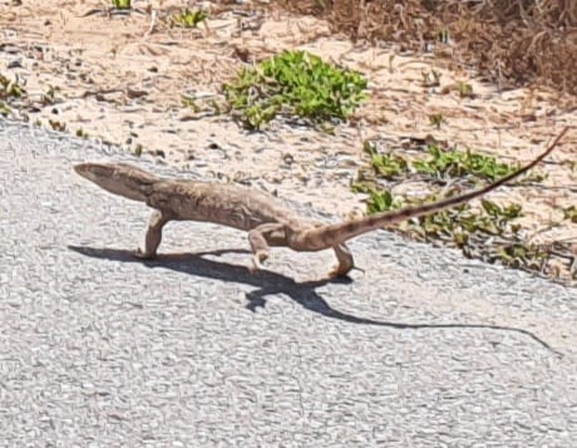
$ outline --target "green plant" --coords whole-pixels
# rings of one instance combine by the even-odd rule
[[[186,28],[196,28],[198,24],[206,20],[209,16],[208,12],[201,9],[192,11],[186,8],[175,14],[171,17],[171,23],[175,26]]]
[[[407,160],[403,157],[387,154],[380,154],[372,143],[368,141],[366,141],[363,148],[364,152],[369,154],[370,158],[370,164],[375,173],[381,177],[388,180],[399,177],[401,175],[409,172],[409,168]]]
[[[112,4],[115,9],[122,10],[130,10],[132,6],[131,5],[131,0],[111,0]]]
[[[182,106],[192,109],[195,113],[199,113],[202,109],[197,103],[195,100],[189,97],[182,96],[181,99]]]
[[[456,178],[471,174],[479,178],[493,181],[497,179],[510,174],[519,168],[508,164],[499,162],[495,157],[474,153],[469,150],[464,152],[455,149],[447,151],[442,150],[439,146],[429,144],[428,151],[430,158],[426,160],[417,160],[413,162],[413,166],[418,173],[431,175],[437,178],[449,177]]]
[[[423,80],[423,86],[426,87],[436,87],[440,85],[441,73],[433,69],[433,70],[429,71],[425,70],[422,70],[421,73]]]
[[[518,242],[513,241],[508,244],[504,244],[494,250],[495,251],[485,258],[486,261],[493,262],[498,260],[503,264],[514,268],[535,271],[541,271],[545,262],[550,258],[550,254],[537,245],[527,243],[522,241]]]
[[[20,98],[26,95],[26,90],[18,83],[18,79],[12,80],[1,74],[0,75],[0,100],[7,100],[11,98]]]
[[[314,124],[320,124],[348,118],[366,97],[367,80],[359,73],[336,68],[324,62],[318,56],[302,51],[286,51],[262,62],[259,66],[252,68],[243,68],[234,82],[224,85],[223,90],[232,109],[240,112],[241,121],[250,129],[259,129],[279,115],[301,117]]]
[[[88,133],[81,128],[78,128],[75,133],[76,136],[81,138],[86,139],[89,137]]]
[[[1,101],[0,102],[0,115],[7,117],[10,113],[11,109],[5,102]]]
[[[577,224],[577,206],[572,205],[574,206],[570,206],[563,209],[564,219],[568,219],[571,223],[573,223]]]
[[[61,91],[60,87],[56,86],[49,85],[49,86],[48,90],[44,93],[43,93],[41,97],[41,101],[42,105],[46,106],[49,105],[54,105],[57,101],[57,93],[60,93]]]
[[[429,119],[430,123],[438,129],[440,129],[441,125],[446,121],[441,113],[435,113],[429,115]]]
[[[367,211],[369,214],[373,214],[385,211],[389,211],[399,209],[401,208],[403,204],[402,200],[394,197],[390,190],[380,190],[370,189],[370,198],[367,204]]]
[[[210,97],[200,98],[196,98],[186,95],[181,95],[181,104],[192,111],[196,115],[211,116],[220,115],[230,111],[230,105],[221,98]]]
[[[50,120],[49,118],[48,122],[52,129],[56,131],[63,132],[65,131],[67,127],[65,123],[55,120]]]
[[[447,45],[450,44],[450,34],[448,29],[444,28],[440,30],[439,30],[437,34],[437,40],[442,43]]]
[[[471,98],[475,98],[475,94],[474,94],[472,85],[468,83],[462,81],[458,81],[457,84],[457,89],[461,98],[467,97]]]

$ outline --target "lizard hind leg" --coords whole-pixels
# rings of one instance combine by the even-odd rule
[[[351,270],[355,268],[354,264],[354,260],[351,252],[347,245],[342,243],[332,247],[334,251],[337,258],[338,263],[334,267],[329,273],[329,278],[336,278],[346,276]]]
[[[270,256],[270,245],[282,245],[282,240],[284,240],[284,225],[277,223],[266,223],[258,226],[248,232],[248,238],[252,253],[252,263],[249,269],[251,273],[256,273],[257,271],[262,269],[262,263]]]

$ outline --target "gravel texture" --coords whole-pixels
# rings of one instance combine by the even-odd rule
[[[333,263],[331,252],[305,254],[275,249],[266,271],[251,277],[245,233],[201,223],[177,223],[167,226],[158,262],[140,262],[128,253],[141,244],[148,211],[144,205],[111,195],[72,173],[72,163],[90,160],[131,160],[129,156],[98,145],[0,120],[0,424],[0,447],[172,447],[251,446],[524,447],[573,447],[577,438],[577,292],[518,272],[463,259],[458,253],[406,242],[386,232],[374,232],[350,244],[363,271],[354,271],[352,282],[319,282]],[[171,169],[140,160],[139,165],[167,174]]]

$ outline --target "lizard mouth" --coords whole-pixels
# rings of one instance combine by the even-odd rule
[[[113,167],[109,165],[102,164],[88,163],[81,163],[74,166],[75,172],[81,176],[103,187],[106,179],[113,179],[115,176],[115,171]]]

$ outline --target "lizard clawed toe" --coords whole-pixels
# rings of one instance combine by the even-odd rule
[[[341,268],[338,264],[328,273],[329,278],[334,279],[342,278],[344,277],[348,277],[351,271],[353,270],[357,270],[365,274],[365,270],[361,268],[354,266],[345,268]]]
[[[329,271],[328,276],[329,278],[334,279],[348,275],[351,269],[342,269],[341,266],[337,265]]]
[[[249,266],[249,271],[254,274],[255,273],[263,268],[262,263],[269,257],[269,253],[266,251],[257,251],[252,257],[252,264],[250,268]]]

